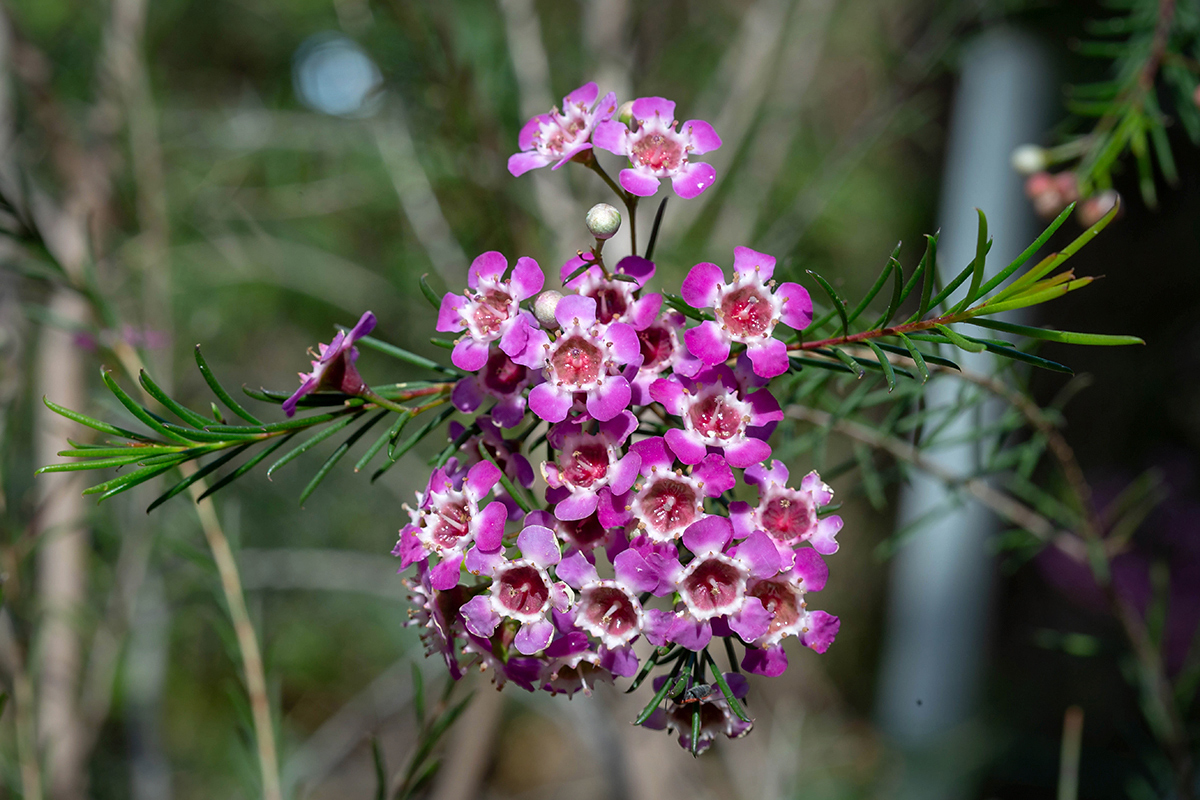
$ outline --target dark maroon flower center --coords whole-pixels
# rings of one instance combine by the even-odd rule
[[[759,510],[763,528],[773,538],[784,543],[792,542],[810,531],[816,520],[815,508],[803,498],[789,494],[773,497]]]
[[[607,324],[624,314],[628,308],[628,304],[625,295],[619,288],[609,285],[603,285],[588,295],[597,301],[597,320],[603,324]]]
[[[696,518],[697,497],[693,488],[686,483],[671,479],[660,479],[652,484],[643,495],[641,504],[644,522],[653,529],[662,532],[670,532],[690,525]]]
[[[643,357],[642,369],[649,369],[654,368],[664,363],[672,356],[674,348],[670,332],[665,323],[656,323],[638,332],[640,350]]]
[[[786,627],[793,625],[799,618],[801,612],[800,599],[796,591],[786,583],[774,581],[759,581],[747,590],[750,596],[759,598],[767,612],[773,615],[769,625],[768,634],[773,634]]]
[[[566,522],[560,522],[560,527],[572,543],[580,550],[588,550],[594,548],[606,535],[607,531],[599,521],[598,514],[593,514],[582,520]]]
[[[595,382],[599,377],[602,365],[602,356],[600,350],[593,344],[580,336],[572,336],[558,343],[550,360],[557,379],[569,386],[577,386]]]
[[[496,596],[501,606],[511,613],[516,614],[528,615],[540,613],[544,607],[550,595],[550,588],[538,570],[530,565],[521,565],[506,569],[496,578],[497,587]]]
[[[476,307],[474,311],[474,320],[480,332],[484,334],[496,333],[504,321],[508,319],[511,297],[502,291],[494,289],[490,289],[476,297]]]
[[[718,559],[710,558],[697,565],[684,581],[681,588],[688,598],[692,609],[697,612],[717,613],[730,607],[737,602],[739,571],[735,566]]]
[[[430,538],[436,544],[445,548],[453,548],[469,532],[470,514],[465,500],[443,502],[435,507],[436,519],[431,525]]]
[[[730,333],[736,336],[748,337],[761,336],[768,330],[774,315],[772,303],[756,287],[746,286],[728,293],[721,301],[722,320]]]
[[[593,626],[615,636],[621,636],[637,626],[637,611],[631,598],[619,588],[603,586],[592,589],[589,593],[583,612],[585,619]]]
[[[739,409],[729,403],[724,394],[711,394],[698,402],[689,409],[689,419],[694,430],[704,436],[722,439],[730,439],[737,435],[742,429],[745,421]]]
[[[605,477],[609,466],[609,456],[607,448],[602,442],[580,443],[566,456],[563,471],[563,478],[574,486],[583,487],[589,487],[595,482]]]
[[[495,350],[490,354],[483,372],[483,382],[486,388],[500,395],[509,395],[515,392],[527,377],[527,370],[524,366],[514,363],[503,351]]]
[[[673,138],[661,133],[652,133],[639,138],[632,145],[632,160],[636,163],[654,170],[675,170],[681,166],[684,155],[683,146]]]

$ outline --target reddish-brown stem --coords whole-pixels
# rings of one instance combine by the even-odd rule
[[[855,343],[872,339],[924,331],[932,329],[938,325],[946,325],[962,321],[971,317],[970,313],[962,312],[928,320],[919,321],[832,338],[814,341],[793,343],[788,345],[788,350],[814,350],[832,346]]]

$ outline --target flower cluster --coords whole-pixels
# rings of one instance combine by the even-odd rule
[[[776,677],[787,669],[786,639],[824,653],[838,632],[838,617],[808,607],[808,594],[824,587],[828,571],[823,557],[836,552],[840,518],[824,512],[833,492],[813,471],[797,482],[772,454],[769,438],[784,414],[767,384],[790,368],[781,326],[802,331],[812,320],[812,302],[803,286],[774,280],[775,258],[742,246],[733,251],[733,279],[718,265],[700,262],[686,275],[679,298],[648,291],[656,265],[635,254],[608,268],[603,257],[604,236],[593,231],[597,244],[560,267],[563,292],[542,292],[546,278],[535,260],[485,252],[471,264],[464,294],[445,294],[436,329],[456,334],[451,361],[465,374],[449,396],[468,421],[451,424],[451,441],[408,513],[394,550],[403,570],[416,568],[408,583],[427,650],[441,656],[456,679],[469,664],[490,670],[498,687],[511,682],[529,691],[587,695],[596,682],[630,677],[638,686],[657,668],[653,700],[637,721],[673,731],[693,754],[708,748],[717,733],[741,737],[753,725],[739,703],[749,688],[744,673]],[[689,159],[721,144],[709,124],[692,120],[677,129],[673,102],[645,97],[614,118],[616,101],[589,84],[568,95],[560,111],[536,117],[521,131],[521,152],[509,161],[513,174],[578,157],[594,145],[630,157],[619,183],[629,195],[650,195],[668,177],[680,196],[693,197],[714,181],[713,168]],[[720,672],[709,648],[718,638],[730,672]],[[614,226],[615,209],[603,208],[606,230]]]

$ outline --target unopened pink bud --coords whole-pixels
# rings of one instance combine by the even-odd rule
[[[1086,228],[1096,224],[1120,202],[1120,195],[1114,190],[1108,189],[1083,201],[1078,208],[1076,215],[1080,224]]]

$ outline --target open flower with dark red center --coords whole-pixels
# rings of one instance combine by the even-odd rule
[[[486,553],[500,550],[508,511],[501,501],[493,501],[480,511],[479,503],[499,480],[501,471],[491,462],[483,461],[474,465],[456,485],[441,467],[433,472],[424,496],[418,495],[419,505],[416,509],[408,509],[412,522],[400,531],[400,538],[392,554],[402,557],[401,569],[436,554],[442,560],[430,570],[430,581],[433,588],[443,592],[458,584],[461,565],[469,547],[473,545]]]
[[[473,598],[461,608],[467,630],[479,637],[490,637],[505,617],[520,624],[513,642],[517,650],[524,655],[531,655],[545,649],[554,634],[554,625],[547,617],[553,607],[563,612],[571,606],[571,592],[565,583],[553,581],[546,569],[559,562],[561,555],[556,537],[550,529],[540,526],[530,526],[521,531],[516,542],[522,557],[515,560],[504,559],[493,569],[490,593]]]
[[[500,252],[490,251],[477,256],[468,272],[468,291],[463,295],[448,293],[443,297],[436,329],[442,332],[466,332],[456,343],[451,355],[452,363],[461,369],[473,372],[489,364],[489,343],[498,342],[501,352],[515,359],[524,351],[530,328],[537,325],[534,316],[520,309],[519,303],[541,291],[545,278],[536,261],[527,257],[519,258],[509,280],[503,279],[509,263]]]
[[[618,262],[612,274],[619,277],[607,277],[599,265],[595,264],[589,252],[574,257],[564,264],[560,272],[560,277],[566,288],[584,296],[593,298],[597,304],[597,319],[604,324],[614,321],[631,323],[636,329],[654,319],[662,305],[662,296],[656,293],[636,298],[637,294],[654,275],[655,267],[653,262],[635,255],[626,256]],[[590,263],[589,267],[577,276],[580,268]]]
[[[640,473],[643,479],[628,507],[638,529],[654,542],[668,542],[679,538],[690,525],[704,518],[703,501],[705,497],[716,497],[735,486],[735,480],[732,471],[721,456],[714,454],[702,459],[689,475],[674,468],[675,456],[668,448],[663,437],[651,437],[630,445],[630,451],[638,454],[641,460]]]
[[[665,435],[667,443],[676,456],[685,464],[699,463],[708,452],[709,447],[720,448],[731,467],[744,468],[770,457],[771,449],[765,440],[767,433],[761,428],[783,419],[783,413],[773,395],[765,388],[740,397],[738,384],[731,370],[723,366],[704,370],[691,379],[680,376],[653,381],[649,389],[654,400],[663,404],[668,412],[683,419],[684,429],[670,429]]]
[[[767,633],[770,618],[761,601],[747,593],[747,584],[751,579],[772,577],[779,572],[781,561],[775,548],[766,535],[758,532],[737,544],[732,543],[733,529],[727,517],[708,516],[688,527],[683,536],[683,544],[695,556],[686,566],[677,561],[664,563],[659,569],[665,572],[663,577],[673,582],[682,602],[671,621],[658,616],[654,623],[659,636],[695,651],[702,650],[712,638],[711,620],[724,617],[729,628],[749,643]],[[651,643],[660,644],[655,635],[647,633]]]
[[[451,397],[456,408],[464,413],[474,413],[488,397],[496,401],[488,414],[504,428],[516,427],[524,418],[526,407],[525,389],[541,377],[537,372],[515,362],[499,348],[493,346],[481,371],[457,381]]]
[[[545,510],[534,510],[526,516],[525,525],[541,525],[553,529],[565,547],[564,555],[569,556],[581,551],[592,562],[595,558],[594,550],[601,547],[605,547],[610,560],[629,546],[625,534],[623,517],[618,519],[617,523],[608,525],[599,517],[603,507],[596,512],[580,520],[559,520]]]
[[[457,585],[446,591],[439,591],[433,588],[430,582],[430,572],[426,562],[419,562],[416,577],[404,581],[410,593],[409,600],[413,607],[409,611],[408,626],[420,626],[420,635],[428,656],[438,652],[442,657],[453,680],[460,680],[462,674],[455,652],[455,641],[461,633],[459,611],[468,598],[462,587]]]
[[[480,415],[474,420],[480,432],[463,440],[457,455],[450,458],[445,465],[447,475],[454,481],[460,480],[460,473],[466,473],[472,466],[485,460],[480,453],[480,448],[490,456],[512,483],[528,489],[532,486],[535,478],[533,467],[525,456],[519,452],[520,442],[505,439],[502,431],[490,415]],[[493,487],[494,497],[505,504],[510,521],[520,519],[525,512],[500,484]],[[467,429],[458,421],[451,421],[448,427],[448,438],[450,442],[457,442]]]
[[[490,639],[466,632],[462,648],[464,655],[471,657],[481,671],[491,670],[493,683],[499,691],[510,681],[531,693],[537,690],[545,665],[544,659],[539,658],[513,656],[507,651],[512,639],[510,631],[504,630]]]
[[[658,577],[653,568],[634,549],[626,549],[613,560],[615,579],[601,579],[595,566],[579,552],[561,562],[556,574],[579,592],[573,611],[575,625],[598,639],[602,645],[612,651],[627,647],[641,634],[644,618],[643,608],[637,597],[640,593],[652,591],[658,585]]]
[[[828,576],[828,568],[819,554],[807,548],[796,551],[795,560],[791,568],[774,576],[753,578],[748,585],[746,594],[758,598],[770,616],[770,622],[765,633],[753,642],[754,647],[748,648],[742,662],[743,668],[752,673],[773,677],[783,674],[789,664],[781,642],[788,636],[796,636],[805,645],[820,653],[824,653],[833,641],[840,625],[838,618],[823,611],[808,611],[805,594],[823,589]]]
[[[552,423],[565,420],[578,393],[584,397],[588,413],[596,420],[605,421],[617,416],[629,406],[630,388],[627,378],[615,372],[621,366],[639,362],[640,354],[636,332],[628,324],[617,322],[602,324],[596,318],[596,303],[593,298],[570,294],[558,302],[554,313],[560,329],[552,343],[544,330],[530,330],[526,352],[516,361],[530,367],[543,367],[545,381],[531,389],[528,406],[541,418]]]
[[[591,137],[597,123],[609,119],[617,109],[616,94],[611,92],[597,103],[598,87],[594,82],[589,82],[564,97],[562,110],[554,109],[549,113],[535,116],[524,125],[517,139],[521,151],[508,159],[508,169],[512,175],[519,176],[530,170],[554,163],[553,169],[557,169],[578,154],[591,148]]]
[[[678,734],[678,742],[684,750],[692,751],[693,717],[698,710],[700,717],[700,729],[694,752],[698,754],[707,751],[719,733],[732,739],[744,736],[753,728],[753,721],[744,721],[734,714],[723,694],[716,685],[694,686],[689,681],[680,698],[668,700],[664,706],[655,710],[643,724],[647,728]],[[747,695],[749,686],[747,679],[739,673],[725,673],[723,677],[735,698],[741,700]],[[669,676],[661,676],[654,679],[653,686],[655,691],[660,690]]]
[[[737,536],[742,538],[755,530],[764,531],[775,543],[785,561],[790,560],[792,549],[807,541],[817,552],[827,555],[837,552],[838,544],[835,538],[843,526],[842,518],[835,515],[818,518],[818,508],[829,504],[833,496],[833,490],[823,482],[816,471],[809,472],[802,480],[799,490],[788,487],[789,473],[783,462],[773,460],[769,469],[758,463],[746,469],[744,476],[746,483],[758,487],[759,501],[755,506],[739,501],[730,504],[730,514]]]
[[[658,97],[636,99],[632,105],[632,118],[629,126],[613,119],[598,124],[593,137],[594,145],[630,159],[630,167],[621,171],[619,176],[620,186],[635,196],[651,196],[657,192],[661,179],[670,179],[677,195],[686,199],[694,198],[715,182],[715,170],[708,163],[692,162],[690,158],[719,148],[723,143],[710,124],[700,120],[689,120],[676,131],[675,102]]]
[[[734,281],[727,284],[722,267],[706,262],[696,264],[682,283],[681,295],[688,304],[697,308],[712,308],[717,321],[708,320],[686,332],[685,341],[690,351],[706,364],[715,365],[727,361],[732,343],[743,344],[757,374],[768,379],[788,371],[787,345],[772,336],[775,327],[779,322],[801,331],[812,321],[812,303],[808,291],[796,283],[786,282],[776,286],[772,279],[776,258],[745,247],[736,247],[734,251]]]
[[[288,417],[293,416],[298,402],[302,397],[324,388],[330,388],[352,395],[357,395],[368,389],[354,366],[359,354],[354,345],[355,341],[371,332],[377,323],[373,312],[364,313],[356,325],[348,331],[339,331],[329,344],[319,343],[317,353],[308,352],[317,358],[311,362],[312,369],[311,373],[300,373],[301,385],[292,395],[283,402],[281,408]]]
[[[541,470],[550,488],[547,492],[547,501],[556,503],[554,515],[561,520],[577,520],[585,518],[595,513],[603,493],[622,495],[628,491],[636,479],[641,462],[640,456],[636,452],[621,453],[622,446],[638,425],[637,419],[627,410],[611,419],[600,423],[597,434],[584,433],[581,421],[567,420],[552,427],[547,438],[551,447],[560,453],[558,463],[542,462]]]

